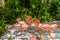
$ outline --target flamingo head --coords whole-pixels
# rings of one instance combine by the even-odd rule
[[[33,23],[33,20],[31,16],[26,16],[25,21],[27,21],[25,22],[29,24]]]
[[[41,20],[35,20],[34,22],[37,28],[38,26],[39,28],[40,21]]]

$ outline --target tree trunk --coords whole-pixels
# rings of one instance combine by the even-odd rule
[[[0,0],[0,7],[6,8],[5,7],[5,0]]]

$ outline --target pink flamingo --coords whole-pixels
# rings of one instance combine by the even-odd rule
[[[23,30],[28,30],[28,25],[26,24],[22,24],[21,27]]]
[[[59,25],[58,24],[55,24],[51,25],[51,28],[54,29],[58,29],[59,27]]]
[[[45,24],[41,26],[41,30],[42,28],[43,30],[48,32],[48,34],[52,39],[53,40],[55,39],[50,35],[50,30],[51,28],[49,24]]]
[[[42,36],[40,31],[40,27],[42,27],[38,25],[40,25],[40,20],[35,20],[34,22],[37,29],[37,31],[40,35],[40,40],[42,40]]]

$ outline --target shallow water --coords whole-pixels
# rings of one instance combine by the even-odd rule
[[[9,32],[0,38],[0,40],[8,40],[8,39],[11,35],[11,40],[29,40],[31,34],[27,32],[23,32],[25,31],[21,32],[11,33]],[[58,30],[51,30],[51,34],[54,38],[54,40],[60,40],[60,29],[56,29]],[[48,35],[46,31],[45,33],[43,30],[42,35],[43,40],[52,40]],[[38,40],[40,39],[35,39]],[[12,31],[12,30],[11,29],[11,31]]]
[[[34,30],[28,29],[30,30],[26,31],[15,29],[8,29],[8,31],[5,35],[0,38],[0,40],[8,40],[9,37],[11,37],[11,40],[30,40],[30,35],[34,35],[36,39],[36,40],[40,40],[39,39],[36,35],[37,33],[35,33],[35,29],[36,31],[35,27]],[[54,40],[60,40],[60,29],[55,30],[51,29],[51,34],[54,38]],[[43,40],[52,40],[46,31],[42,30],[41,31],[41,32]],[[49,23],[53,24],[54,22],[53,23],[51,22]],[[60,23],[59,22],[59,24],[60,24]],[[38,35],[39,35],[40,34],[38,34]]]

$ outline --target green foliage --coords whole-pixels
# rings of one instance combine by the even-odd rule
[[[60,19],[59,16],[60,18],[60,1],[58,0],[53,1],[55,0],[51,0],[51,2],[47,3],[45,2],[47,1],[41,0],[29,0],[30,2],[30,8],[28,8],[27,16],[28,15],[29,15],[33,17],[35,20],[36,18],[41,20],[41,22],[45,22],[52,21],[58,19]],[[5,22],[10,24],[14,23],[16,18],[18,17],[22,17],[24,20],[25,16],[24,14],[25,14],[24,8],[25,9],[24,5],[22,6],[20,1],[18,0],[7,0],[5,4],[6,4],[6,5],[5,9],[1,8],[0,7],[0,12],[1,16],[0,14],[1,17],[0,17],[0,20],[5,21]],[[26,3],[27,7],[28,5],[27,4],[29,3]],[[3,19],[1,19],[1,18],[5,18]],[[0,21],[0,23],[1,23],[1,22]],[[3,22],[2,21],[2,23],[3,23]]]
[[[7,28],[6,30],[5,25],[1,26],[0,27],[0,37],[4,35],[7,31]]]
[[[50,3],[51,6],[48,8],[48,11],[54,20],[55,19],[56,20],[58,19],[60,20],[59,16],[60,16],[60,11],[59,8],[60,8],[60,4],[59,4],[60,0],[53,0]],[[59,15],[58,14],[59,14]],[[58,16],[58,17],[57,17]]]
[[[7,39],[10,40],[11,40],[11,36]]]
[[[41,20],[41,22],[48,22],[49,21],[57,20],[57,19],[60,20],[59,16],[60,17],[60,0],[51,0],[51,2],[47,3],[46,1],[43,0],[29,0],[30,3],[30,8],[28,8],[28,12],[27,12],[27,15],[29,15],[32,16],[34,19],[40,19]],[[9,24],[12,24],[15,23],[15,20],[17,17],[22,17],[24,19],[25,18],[25,11],[24,10],[25,10],[25,7],[24,6],[25,4],[21,2],[21,0],[7,0],[6,3],[5,3],[6,5],[5,9],[2,8],[0,9],[0,13],[1,15],[0,15],[1,16],[0,19],[5,21],[5,23],[9,23]],[[26,5],[28,6],[27,4],[29,3],[26,3]],[[2,18],[4,17],[4,19],[1,19]],[[23,6],[22,4],[24,4]],[[22,4],[21,4],[22,3]]]

